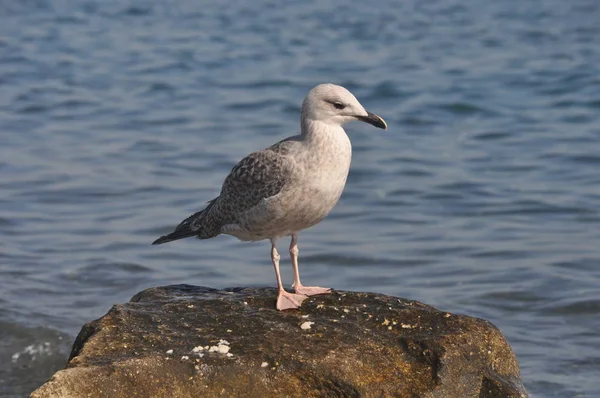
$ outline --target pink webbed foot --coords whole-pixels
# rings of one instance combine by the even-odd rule
[[[295,287],[295,292],[299,294],[304,294],[302,295],[310,296],[322,294],[327,294],[331,293],[331,289],[330,288],[326,288],[314,286],[312,287],[304,286],[300,285]]]
[[[278,295],[277,301],[276,308],[281,311],[289,309],[295,309],[300,307],[302,303],[307,297],[306,295],[289,293],[286,291],[281,291]]]

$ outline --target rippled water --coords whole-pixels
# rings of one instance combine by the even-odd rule
[[[375,291],[420,300],[443,309],[482,317],[499,326],[519,357],[525,384],[534,397],[591,397],[600,395],[600,116],[600,4],[596,1],[455,1],[352,3],[325,1],[288,4],[273,1],[214,3],[190,1],[26,0],[0,3],[0,374],[0,396],[24,396],[64,365],[72,340],[82,325],[145,287],[183,282],[216,287],[275,284],[267,243],[241,243],[227,236],[200,243],[192,239],[157,247],[148,244],[217,194],[223,177],[241,157],[298,131],[299,105],[310,87],[327,80],[349,87],[367,108],[385,117],[390,127],[387,133],[357,122],[347,127],[354,146],[353,166],[343,198],[327,221],[299,235],[303,280],[340,289]],[[290,284],[292,274],[286,261],[284,279]]]

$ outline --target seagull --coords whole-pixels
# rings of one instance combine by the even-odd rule
[[[156,245],[190,237],[196,237],[201,240],[215,237],[221,234],[231,235],[243,241],[258,241],[268,239],[271,244],[271,259],[275,271],[278,289],[276,308],[282,310],[299,308],[308,296],[331,293],[331,289],[315,286],[305,286],[301,284],[298,266],[298,233],[322,221],[338,202],[346,183],[351,161],[351,142],[342,126],[348,122],[359,120],[385,130],[388,124],[379,116],[367,111],[347,88],[328,83],[318,85],[310,90],[302,103],[301,114],[301,133],[283,140],[263,150],[251,153],[235,165],[223,183],[219,196],[209,201],[205,208],[182,221],[170,234],[160,237],[151,244]],[[284,290],[279,267],[280,256],[277,249],[278,239],[291,236],[289,250],[294,274],[293,293]]]

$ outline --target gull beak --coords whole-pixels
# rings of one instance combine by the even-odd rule
[[[364,122],[368,123],[378,128],[382,129],[387,130],[387,125],[383,118],[377,115],[367,111],[367,115],[365,116],[357,116],[357,119]]]

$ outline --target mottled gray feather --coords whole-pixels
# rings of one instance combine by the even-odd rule
[[[244,158],[233,168],[223,184],[219,197],[213,199],[205,209],[190,216],[178,225],[173,233],[159,239],[156,243],[164,243],[176,239],[192,236],[196,236],[201,239],[211,238],[220,234],[222,225],[238,223],[238,217],[255,206],[262,200],[278,194],[288,181],[294,165],[287,156],[291,148],[297,141],[296,137],[291,137],[277,143],[270,147],[250,154]]]

